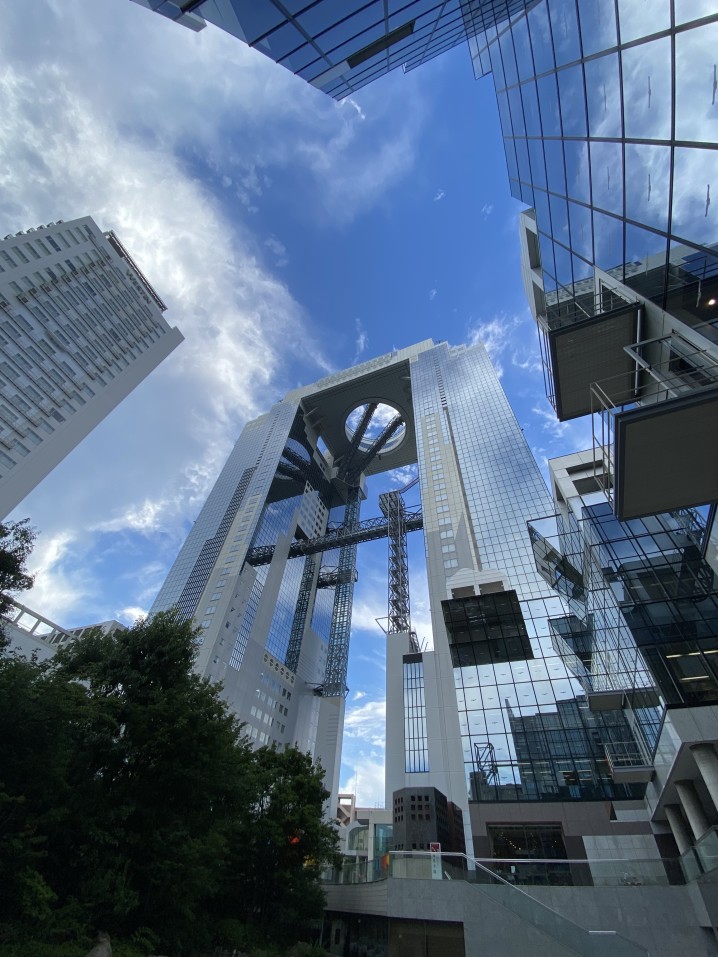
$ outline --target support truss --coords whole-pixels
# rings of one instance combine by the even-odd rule
[[[339,554],[338,577],[335,593],[325,674],[321,693],[326,697],[345,696],[347,690],[346,683],[354,585],[354,574],[356,562],[356,543],[342,545]],[[360,500],[360,487],[349,488],[344,520],[344,529],[353,530],[359,525]]]
[[[306,557],[290,634],[290,638],[285,663],[290,670],[297,671],[301,649],[312,591],[312,586],[316,563],[311,557]]]
[[[328,530],[324,535],[313,539],[297,540],[291,544],[288,557],[295,558],[318,553],[341,547],[348,544],[358,545],[364,542],[383,538],[388,535],[388,519],[384,516],[359,522],[353,527],[349,527],[345,524],[336,528]],[[256,567],[271,563],[275,545],[256,547],[247,552],[246,563]],[[405,532],[423,529],[423,514],[420,506],[405,509]]]
[[[381,494],[379,500],[381,510],[387,518],[388,528],[389,559],[388,580],[388,634],[396,634],[411,631],[406,523],[406,511],[401,493],[397,490]]]

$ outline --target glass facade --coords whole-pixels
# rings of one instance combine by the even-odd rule
[[[453,672],[467,793],[475,801],[559,801],[639,798],[645,787],[614,783],[605,751],[617,743],[636,750],[633,732],[622,713],[589,713],[586,688],[569,667],[555,638],[572,613],[568,591],[559,596],[538,571],[526,523],[552,501],[483,346],[451,349],[443,345],[418,357],[411,368],[435,652],[445,650]],[[456,541],[453,564],[447,564],[444,542]],[[436,491],[437,476],[446,488],[446,507]],[[575,572],[572,588],[580,587],[580,573]]]
[[[718,320],[715,290],[718,277],[716,214],[710,198],[718,136],[714,53],[718,36],[718,14],[711,3],[687,5],[678,1],[647,6],[636,2],[597,3],[592,0],[541,0],[529,9],[468,39],[476,75],[494,74],[512,194],[534,208],[539,234],[540,260],[547,305],[576,296],[579,284],[598,267],[666,309],[679,304],[692,316],[692,325]],[[687,271],[679,260],[689,255],[695,268]]]

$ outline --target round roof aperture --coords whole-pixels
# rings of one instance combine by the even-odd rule
[[[360,452],[368,451],[385,429],[400,413],[396,407],[387,403],[369,403],[365,402],[353,409],[346,419],[345,429],[348,440],[352,440],[370,405],[377,405],[373,411],[358,447]],[[394,450],[400,446],[406,436],[406,424],[403,422],[382,447],[381,453],[386,453]]]

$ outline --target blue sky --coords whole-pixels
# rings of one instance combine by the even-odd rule
[[[91,214],[104,229],[113,227],[169,307],[166,318],[186,336],[181,347],[23,502],[13,517],[29,516],[41,534],[31,563],[38,579],[26,603],[65,627],[116,617],[129,622],[148,608],[242,425],[293,387],[426,337],[458,343],[484,340],[538,462],[591,444],[587,423],[558,425],[544,396],[536,333],[526,306],[519,273],[518,202],[510,198],[492,80],[474,81],[467,50],[462,46],[406,76],[397,71],[340,105],[212,26],[197,35],[124,0],[27,0],[5,7],[0,70],[0,197],[1,235],[44,222]],[[386,614],[386,543],[363,546],[356,598],[342,787],[356,785],[360,803],[382,801],[384,638],[373,620]],[[413,612],[419,634],[430,640],[420,532],[410,536]]]

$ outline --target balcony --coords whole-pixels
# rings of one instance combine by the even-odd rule
[[[651,781],[655,772],[654,766],[646,761],[635,741],[628,741],[620,742],[613,741],[604,743],[603,747],[609,766],[612,778],[615,783],[628,784],[647,783]]]
[[[625,351],[638,337],[638,303],[629,302],[605,287],[596,295],[592,279],[588,291],[571,298],[563,299],[546,294],[546,313],[538,317],[547,396],[561,422],[591,413],[591,385],[597,381],[610,382],[609,398],[614,399],[614,391],[621,394],[631,387],[635,373],[635,359]]]
[[[613,475],[613,486],[604,489],[618,518],[624,520],[701,505],[718,499],[718,445],[714,440],[716,418],[718,414],[718,360],[676,334],[632,344],[623,351],[635,362],[638,370],[633,386],[626,387],[625,377],[620,375],[591,385],[594,451],[603,455],[604,475]]]

